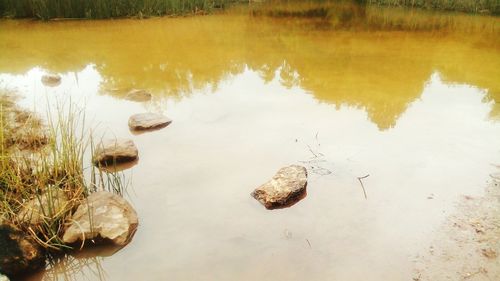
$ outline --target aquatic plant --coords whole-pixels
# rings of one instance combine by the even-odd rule
[[[110,191],[121,195],[125,191],[126,185],[124,177],[119,173],[107,173],[101,172],[88,161],[90,165],[85,165],[88,153],[93,151],[92,133],[85,128],[85,116],[72,105],[64,107],[57,106],[56,117],[51,117],[50,107],[46,125],[42,125],[40,120],[27,111],[18,109],[10,98],[0,94],[0,181],[0,218],[5,221],[16,226],[33,237],[36,241],[46,249],[59,251],[72,248],[62,242],[62,237],[66,223],[74,210],[92,192],[103,190]],[[13,128],[24,131],[22,140],[12,139]],[[25,119],[18,117],[24,114],[32,117]],[[37,141],[41,138],[45,140],[42,145]],[[90,177],[86,175],[90,171]],[[34,123],[38,126],[30,125]],[[30,146],[25,144],[35,144]]]

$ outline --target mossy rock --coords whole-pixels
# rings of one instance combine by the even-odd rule
[[[0,225],[0,272],[10,277],[25,273],[30,271],[34,271],[43,268],[45,265],[45,256],[40,246],[30,239],[28,235],[20,231],[9,225]]]

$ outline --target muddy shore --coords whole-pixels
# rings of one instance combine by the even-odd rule
[[[473,280],[477,281],[500,280],[500,204],[500,173],[490,175],[491,179],[487,183],[487,187],[483,196],[474,196],[464,195],[458,203],[456,212],[447,219],[440,228],[435,231],[435,236],[432,243],[427,250],[416,257],[415,281],[438,280]]]

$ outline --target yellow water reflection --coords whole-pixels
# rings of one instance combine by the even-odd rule
[[[321,100],[339,105],[346,104],[366,109],[371,120],[382,129],[391,128],[409,103],[417,99],[430,75],[437,70],[447,81],[471,84],[489,90],[488,98],[496,101],[500,100],[500,64],[499,19],[487,17],[484,24],[495,27],[490,32],[464,35],[445,30],[432,32],[375,31],[353,31],[332,29],[310,20],[289,20],[254,18],[243,15],[220,15],[204,17],[171,19],[97,21],[44,23],[27,21],[0,21],[0,73],[24,73],[36,65],[53,72],[79,71],[89,64],[94,64],[103,78],[101,91],[120,96],[116,89],[145,88],[160,96],[188,94],[197,89],[208,87],[214,89],[229,76],[240,73],[247,67],[260,73],[265,81],[271,81],[277,72],[284,86],[299,86],[309,91]],[[500,114],[499,106],[494,106],[493,116]]]

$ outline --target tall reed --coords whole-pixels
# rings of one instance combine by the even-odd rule
[[[38,18],[42,19],[65,18],[79,18],[98,19],[120,17],[141,17],[171,15],[181,15],[195,13],[209,12],[216,8],[220,8],[235,0],[0,0],[0,12],[5,16],[20,18]]]

